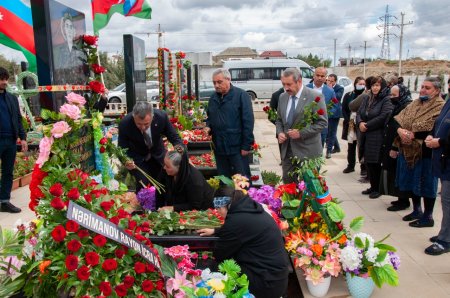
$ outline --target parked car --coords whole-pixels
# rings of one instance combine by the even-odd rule
[[[215,91],[214,85],[213,85],[212,81],[200,81],[199,84],[199,95],[198,97],[200,101],[208,101],[211,96]]]
[[[353,81],[349,78],[345,76],[338,76],[338,79],[337,84],[338,84],[344,87],[344,91],[343,96],[347,93],[352,91],[354,90]],[[342,98],[341,99],[342,101]]]
[[[125,83],[123,83],[108,92],[108,102],[113,103],[126,103],[126,90]],[[146,84],[147,101],[153,101],[158,99],[159,95],[159,82],[157,81],[147,81]]]

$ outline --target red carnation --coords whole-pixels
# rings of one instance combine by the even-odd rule
[[[104,154],[106,150],[104,146],[101,146],[99,150],[99,152],[103,154],[103,152]]]
[[[100,211],[99,210],[96,214],[103,218],[106,218],[106,216],[104,212]]]
[[[318,95],[315,99],[315,102],[319,103],[318,102],[320,101],[320,97]]]
[[[160,291],[163,289],[164,289],[165,286],[163,281],[162,280],[158,280],[156,283],[156,288],[159,292]]]
[[[51,202],[50,203],[50,204],[53,208],[57,210],[61,210],[65,208],[65,204],[64,203],[60,197],[57,197],[53,198]]]
[[[89,236],[89,231],[84,229],[83,230],[79,230],[78,233],[77,232],[79,238],[84,238]]]
[[[149,292],[153,291],[154,287],[153,282],[149,280],[144,280],[142,284],[142,287],[143,291],[148,293]]]
[[[80,196],[80,194],[78,188],[73,187],[75,188],[70,189],[68,193],[67,192],[67,197],[72,200],[77,200]]]
[[[108,201],[106,201],[101,203],[100,206],[102,208],[106,211],[108,211],[114,206],[115,202],[112,200]]]
[[[332,98],[332,102],[335,104],[338,104],[339,102],[337,98]]]
[[[99,255],[95,252],[87,252],[85,256],[85,260],[86,264],[93,266],[95,266],[99,264],[99,259],[100,259]]]
[[[72,220],[68,220],[66,224],[66,230],[69,232],[77,232],[79,228],[79,224],[76,222]]]
[[[73,255],[68,255],[65,260],[66,267],[69,271],[73,271],[73,270],[77,269],[78,265],[78,257]]]
[[[108,139],[106,137],[102,137],[104,138],[100,139],[99,143],[102,145],[104,145],[108,143]]]
[[[97,81],[90,81],[89,84],[90,89],[95,93],[105,94],[105,87],[101,82]]]
[[[155,272],[156,270],[155,266],[153,264],[147,263],[147,272]]]
[[[118,264],[117,265],[117,261],[114,259],[107,259],[103,262],[102,267],[102,269],[105,271],[111,271],[116,269]]]
[[[125,276],[123,283],[124,284],[126,288],[128,288],[132,287],[135,281],[135,278],[129,275]]]
[[[66,230],[65,230],[63,225],[59,225],[55,227],[51,233],[52,238],[57,242],[60,242],[64,240],[66,236]]]
[[[321,115],[325,115],[323,114],[325,113],[323,109],[319,109],[317,112],[317,114]]]
[[[96,36],[87,35],[83,35],[83,41],[88,45],[95,46],[97,45],[98,37]]]
[[[130,219],[128,223],[128,229],[133,230],[135,227],[136,229],[137,223],[137,222],[133,220]]]
[[[90,194],[86,194],[85,196],[84,194],[84,200],[85,198],[86,202],[91,203],[92,201],[92,196]]]
[[[99,286],[99,290],[106,296],[110,296],[112,294],[112,290],[111,285],[109,282],[105,281],[103,282],[101,282]]]
[[[115,251],[115,255],[118,259],[122,259],[126,252],[122,249],[118,249],[116,250]]]
[[[63,193],[63,187],[61,183],[54,183],[49,189],[50,194],[54,195],[52,196],[58,197],[62,195]]]
[[[113,217],[112,217],[108,220],[111,222],[117,225],[118,224],[120,220],[119,217],[115,216]]]
[[[91,67],[94,73],[99,74],[103,73],[103,71],[104,73],[106,69],[100,65],[96,64],[92,64]]]
[[[103,247],[106,243],[107,241],[106,237],[102,236],[104,235],[97,234],[99,235],[96,235],[93,239],[94,244],[99,247]]]
[[[81,243],[78,240],[74,239],[70,241],[67,244],[68,251],[69,250],[73,252],[77,252],[81,247]]]
[[[127,293],[128,289],[122,284],[120,284],[116,286],[115,289],[116,294],[120,297],[123,297],[127,295]]]
[[[146,269],[146,268],[145,264],[140,262],[136,262],[134,266],[134,269],[137,274],[140,274],[145,273]]]
[[[88,280],[90,276],[90,272],[88,267],[84,265],[77,270],[77,276],[79,280]]]

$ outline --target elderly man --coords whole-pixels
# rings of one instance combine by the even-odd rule
[[[337,126],[339,121],[341,110],[340,105],[334,105],[328,112],[328,129],[324,129],[321,133],[322,143],[322,147],[326,140],[326,145],[327,149],[326,154],[326,159],[331,158],[331,152],[333,147],[337,141],[336,138],[336,134]],[[323,67],[317,67],[315,71],[313,78],[313,82],[309,83],[306,87],[311,88],[322,93],[325,99],[326,105],[329,105],[332,100],[336,97],[334,90],[325,84],[327,75],[327,70]],[[333,136],[333,130],[334,132],[334,139]]]
[[[254,129],[254,118],[251,100],[248,94],[242,89],[235,87],[231,84],[231,75],[227,69],[218,69],[212,73],[213,83],[216,91],[209,100],[207,111],[208,118],[206,122],[205,132],[211,133],[213,142],[218,174],[230,177],[235,174],[241,174],[250,178],[251,174],[249,164],[248,155],[254,142],[253,127]]]
[[[295,170],[296,165],[291,161],[292,157],[296,157],[302,160],[308,158],[316,158],[322,156],[321,131],[327,127],[327,118],[326,107],[323,94],[308,88],[304,88],[300,71],[296,68],[287,68],[282,74],[281,80],[285,91],[280,97],[277,113],[278,117],[276,121],[276,132],[279,143],[282,144],[281,151],[283,179],[284,184],[293,182],[297,180],[295,176],[288,175]],[[295,128],[297,124],[301,123],[303,119],[305,106],[310,105],[317,97],[319,100],[317,110],[321,109],[324,113],[319,115],[317,119],[300,130]]]
[[[170,122],[166,113],[160,110],[153,110],[151,103],[140,101],[134,106],[132,113],[125,116],[121,121],[119,125],[119,130],[118,145],[127,150],[127,155],[134,161],[125,165],[136,179],[136,192],[142,188],[141,181],[146,185],[150,182],[136,169],[136,165],[154,178],[162,182],[161,175],[166,151],[163,143],[162,136],[166,136],[172,145],[182,144],[182,141],[173,126]]]

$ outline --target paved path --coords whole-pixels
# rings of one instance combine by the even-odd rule
[[[395,246],[398,250],[402,263],[399,273],[400,277],[400,285],[394,288],[386,285],[381,289],[376,288],[372,297],[394,298],[403,297],[450,297],[450,253],[439,256],[428,256],[422,251],[429,245],[428,238],[437,234],[440,226],[442,215],[440,200],[436,204],[434,213],[435,227],[419,229],[410,227],[400,219],[410,211],[390,212],[385,210],[394,198],[385,196],[378,199],[371,199],[360,194],[368,185],[358,183],[359,171],[349,174],[342,174],[342,170],[346,167],[346,143],[340,139],[341,153],[332,155],[332,159],[327,160],[326,168],[326,179],[332,195],[340,200],[347,215],[346,222],[357,216],[364,216],[365,220],[363,231],[369,233],[377,240],[382,239],[387,233],[392,235],[386,242]],[[255,125],[255,136],[258,143],[263,146],[261,150],[262,156],[260,160],[262,170],[272,170],[281,174],[280,160],[277,143],[274,134],[276,129],[269,121],[262,119],[257,119]],[[29,189],[25,187],[13,191],[12,202],[23,209],[22,213],[18,214],[0,213],[0,226],[12,228],[17,218],[26,221],[34,218],[34,214],[28,210]],[[341,277],[333,280],[327,297],[345,297],[349,296],[344,279]],[[311,297],[306,289],[303,278],[300,277],[305,297]]]

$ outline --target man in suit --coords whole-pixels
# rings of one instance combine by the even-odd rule
[[[322,94],[314,90],[308,88],[304,88],[300,71],[296,68],[287,68],[282,74],[281,81],[286,92],[280,96],[278,108],[277,112],[278,116],[276,123],[276,132],[279,143],[282,144],[281,151],[283,179],[283,183],[290,183],[296,181],[296,177],[292,177],[288,174],[293,171],[296,165],[292,163],[291,157],[296,157],[302,160],[308,158],[316,158],[322,156],[321,131],[327,127],[327,117],[325,100]],[[318,103],[317,110],[321,109],[323,112],[313,123],[300,130],[294,128],[297,124],[301,122],[304,114],[304,107],[310,104],[318,98]]]
[[[0,212],[20,213],[21,209],[15,206],[10,202],[13,179],[13,169],[16,156],[17,147],[16,144],[17,139],[20,137],[22,149],[24,152],[28,150],[25,131],[22,125],[22,118],[20,111],[17,97],[7,92],[6,88],[8,84],[9,74],[5,68],[0,67],[0,147],[1,169],[0,198]]]
[[[327,75],[327,70],[323,67],[319,67],[315,69],[313,78],[313,82],[309,83],[306,87],[313,89],[323,94],[325,101],[326,105],[328,106],[332,100],[336,97],[334,90],[325,84]],[[334,140],[328,137],[329,128],[325,128],[321,133],[321,142],[323,147],[326,140],[327,146],[326,159],[331,158],[331,154],[332,148],[334,144]],[[336,106],[332,106],[334,107],[327,111],[328,121],[333,117],[340,118],[340,106],[338,110]]]
[[[119,125],[119,130],[118,145],[122,148],[127,149],[127,154],[133,161],[125,165],[131,172],[136,179],[136,193],[142,188],[141,181],[146,185],[150,182],[135,168],[137,166],[154,178],[163,183],[162,171],[166,150],[163,143],[162,136],[166,136],[169,141],[172,145],[182,145],[182,141],[175,129],[169,120],[167,115],[164,111],[158,110],[153,110],[151,103],[138,101],[134,107],[132,112],[125,116],[121,121]]]
[[[330,74],[327,79],[327,85],[334,90],[338,103],[335,105],[339,106],[338,117],[335,117],[335,115],[329,115],[328,132],[327,137],[330,137],[335,140],[331,153],[340,153],[340,148],[337,136],[337,130],[339,123],[339,119],[342,115],[342,108],[341,103],[344,93],[344,87],[338,84],[337,83],[337,76],[334,74]]]
[[[278,107],[279,98],[281,95],[281,94],[285,92],[284,88],[282,86],[281,88],[274,92],[271,97],[270,104],[270,108],[276,111],[277,111]],[[274,120],[273,123],[275,124]]]

